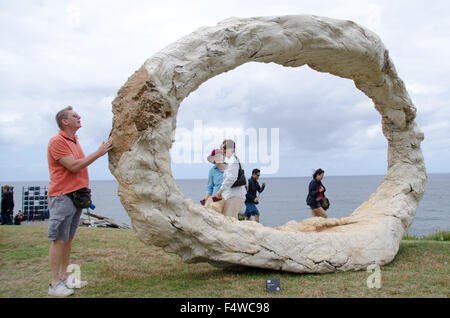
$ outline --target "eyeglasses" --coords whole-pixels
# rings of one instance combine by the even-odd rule
[[[75,113],[71,116],[75,118],[81,118],[79,117],[81,116],[76,113]]]

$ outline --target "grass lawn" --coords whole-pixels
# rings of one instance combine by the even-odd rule
[[[143,245],[132,230],[80,227],[73,243],[71,263],[80,264],[82,280],[88,280],[89,284],[86,288],[75,291],[74,297],[234,297],[242,298],[255,297],[441,297],[450,298],[450,241],[406,240],[402,241],[398,255],[392,263],[381,268],[382,284],[381,289],[368,289],[366,282],[370,274],[366,271],[323,274],[295,274],[256,269],[249,269],[242,272],[225,271],[206,264],[184,264],[177,255],[165,253],[161,248]],[[46,236],[47,226],[0,226],[0,297],[47,297],[50,272],[48,261],[49,243]],[[266,278],[280,278],[282,290],[279,294],[267,294],[265,288]]]

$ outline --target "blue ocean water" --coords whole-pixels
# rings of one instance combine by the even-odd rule
[[[309,177],[302,178],[261,178],[259,183],[266,182],[268,188],[261,194],[258,208],[261,212],[260,221],[266,226],[279,226],[291,220],[300,220],[311,217],[311,212],[305,201],[308,185],[310,181]],[[438,230],[449,230],[450,226],[450,174],[430,174],[425,194],[419,205],[413,224],[408,233],[420,236],[430,234]],[[378,188],[384,176],[325,176],[323,182],[327,189],[327,194],[333,206],[326,212],[331,217],[344,217],[349,215]],[[92,190],[93,201],[96,207],[94,212],[130,224],[131,222],[119,199],[117,192],[118,184],[116,180],[110,181],[91,181],[90,186]],[[205,196],[207,179],[204,180],[177,180],[178,185],[185,196],[191,198],[197,202]],[[47,181],[30,182],[1,182],[1,184],[8,184],[14,186],[15,213],[22,208],[22,186],[49,186]]]
[[[263,178],[259,179],[260,184],[265,181],[267,185],[266,189],[261,193],[258,208],[260,212],[260,222],[267,226],[277,226],[282,225],[291,220],[299,221],[311,217],[311,210],[306,204],[307,189],[312,177],[302,177],[300,178]],[[410,234],[421,236],[427,235],[439,230],[450,230],[450,174],[429,174],[426,191],[418,207],[414,221],[409,230]],[[323,183],[327,190],[327,196],[330,200],[332,205],[327,212],[328,216],[339,218],[349,216],[363,201],[367,201],[369,197],[380,185],[385,176],[325,176]],[[204,197],[206,189],[206,180],[178,180],[178,185],[185,195],[197,201]]]

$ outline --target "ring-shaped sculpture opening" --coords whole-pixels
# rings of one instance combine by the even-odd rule
[[[381,175],[386,169],[387,143],[382,133],[380,116],[374,109],[373,102],[359,90],[355,89],[353,81],[312,70],[306,66],[295,68],[283,67],[273,63],[268,64],[249,62],[231,71],[218,75],[204,83],[181,103],[177,117],[176,139],[170,151],[172,173],[184,196],[198,202],[205,197],[208,191],[214,192],[213,183],[208,183],[208,172],[214,165],[206,160],[213,150],[219,148],[223,140],[231,138],[236,142],[236,153],[245,171],[247,178],[251,177],[253,169],[260,169],[259,183],[268,182],[268,188],[257,196],[261,199],[257,207],[260,211],[259,222],[266,226],[278,227],[292,220],[299,221],[311,217],[311,210],[306,204],[308,186],[314,168],[323,167],[326,171],[325,182],[328,197],[332,200],[332,209],[326,212],[332,218],[347,217],[376,190],[382,179]],[[341,178],[343,171],[350,172],[351,177]],[[246,208],[243,204],[241,212]]]

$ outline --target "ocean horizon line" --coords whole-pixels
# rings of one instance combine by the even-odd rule
[[[358,175],[326,175],[327,178],[344,177],[383,177],[386,175],[380,174],[364,174]],[[19,182],[21,183],[26,182],[45,183],[49,183],[49,180],[11,180],[7,181],[0,181],[1,184],[5,184]],[[310,178],[313,176],[294,176],[290,177],[280,176],[282,177],[261,176],[261,179],[289,179],[306,178]],[[207,180],[207,177],[203,177],[201,178],[173,178],[177,181],[188,181],[203,180]],[[91,179],[90,182],[113,181],[118,181],[114,178],[109,179]],[[437,173],[428,173],[428,176],[433,175],[450,175],[450,172],[441,172]]]

